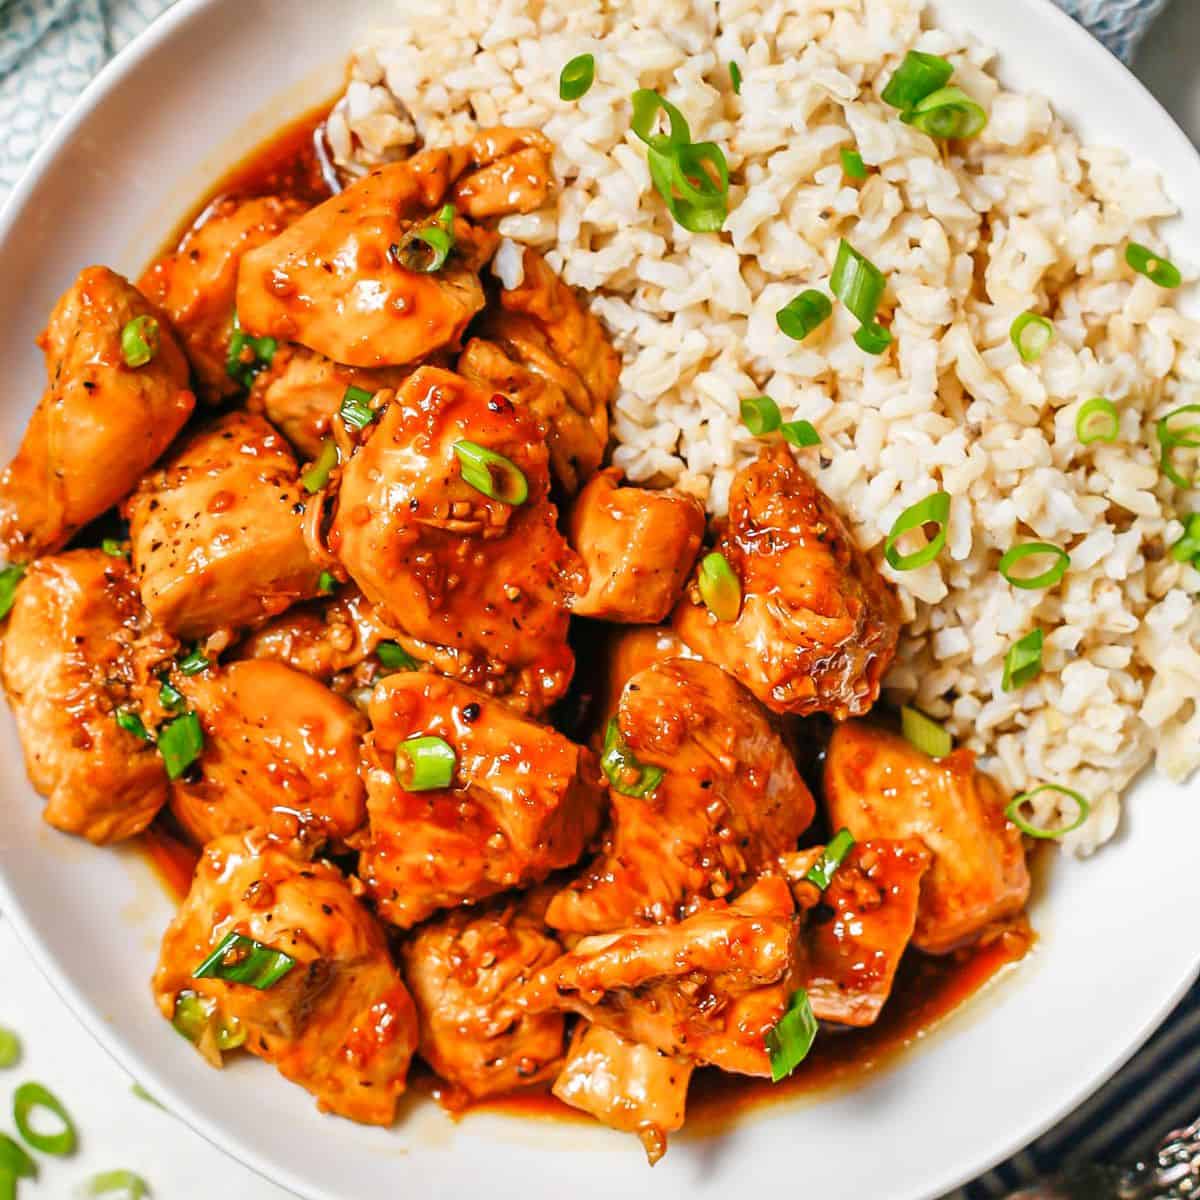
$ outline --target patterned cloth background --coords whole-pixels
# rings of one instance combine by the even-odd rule
[[[168,0],[0,0],[0,200],[5,196],[38,146],[100,67],[172,2]],[[1167,1131],[1191,1120],[1200,1110],[1200,988],[1197,984],[1173,1016],[1129,1066],[1077,1112],[1022,1153],[948,1200],[991,1200],[1060,1167],[1083,1162],[1129,1162],[1149,1153]],[[1082,22],[1117,55],[1128,61],[1140,37],[1168,0],[1055,0],[1071,15]]]

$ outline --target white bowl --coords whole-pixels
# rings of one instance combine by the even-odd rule
[[[729,1198],[786,1189],[811,1195],[915,1200],[937,1196],[1023,1145],[1075,1105],[1134,1052],[1185,990],[1197,971],[1195,847],[1200,841],[1197,791],[1146,779],[1131,798],[1122,834],[1091,862],[1058,862],[1033,914],[1042,941],[1033,957],[896,1063],[853,1090],[758,1109],[720,1137],[680,1136],[651,1175],[634,1139],[594,1127],[486,1115],[454,1125],[430,1104],[412,1104],[392,1130],[367,1129],[317,1114],[310,1096],[253,1059],[215,1073],[161,1020],[151,1003],[148,981],[172,904],[145,863],[131,851],[99,851],[44,826],[8,714],[0,720],[0,783],[6,802],[0,830],[0,901],[46,975],[95,1036],[135,1076],[202,1135],[277,1182],[313,1200],[376,1195],[382,1182],[430,1197],[511,1196]],[[204,188],[281,124],[336,92],[347,54],[387,6],[307,0],[183,0],[102,73],[40,155],[0,218],[0,360],[6,369],[0,432],[7,458],[42,387],[42,362],[32,343],[57,295],[85,263],[102,262],[135,276]],[[1169,231],[1174,255],[1200,263],[1200,159],[1178,129],[1130,74],[1045,0],[943,0],[941,20],[970,30],[1000,50],[1001,75],[1011,84],[1044,92],[1086,137],[1123,147],[1162,172],[1170,195],[1193,209]]]

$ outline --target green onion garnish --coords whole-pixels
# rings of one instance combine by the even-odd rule
[[[904,510],[895,521],[885,542],[884,553],[886,561],[894,570],[905,571],[920,567],[933,561],[945,546],[950,509],[950,496],[944,492],[936,492]],[[927,524],[938,524],[938,530],[926,545],[908,554],[901,554],[897,548],[897,542],[904,534],[925,526]]]
[[[1054,328],[1050,321],[1035,313],[1027,311],[1020,314],[1013,322],[1010,328],[1010,340],[1024,363],[1034,363],[1041,357],[1054,335]]]
[[[0,1069],[6,1069],[12,1067],[21,1059],[21,1043],[15,1032],[0,1025]]]
[[[454,221],[457,213],[454,205],[446,204],[439,211],[433,222],[414,229],[398,244],[393,244],[389,249],[390,256],[397,264],[410,271],[421,273],[435,273],[443,267],[455,244]]]
[[[251,337],[241,327],[236,311],[233,318],[230,342],[226,363],[226,373],[246,390],[250,388],[256,375],[272,363],[278,344],[275,338],[269,337]]]
[[[830,283],[831,290],[862,325],[872,325],[886,287],[886,280],[881,271],[855,249],[843,237],[840,241]]]
[[[457,761],[455,750],[441,737],[429,735],[407,739],[398,746],[397,764],[399,768],[399,752],[408,759],[410,769],[406,772],[407,778],[401,778],[398,770],[397,775],[406,791],[414,792],[447,788],[451,785]]]
[[[868,177],[869,172],[859,152],[843,147],[839,152],[843,173],[849,178],[860,181]]]
[[[26,567],[19,564],[12,564],[0,571],[0,619],[6,618],[13,606],[17,586],[26,572]]]
[[[398,642],[391,640],[386,640],[378,643],[375,648],[376,655],[381,665],[386,669],[396,671],[408,671],[417,670],[420,665],[419,660],[408,654]]]
[[[1056,784],[1044,784],[1032,790],[1021,793],[1014,797],[1004,810],[1006,817],[1026,835],[1038,839],[1058,839],[1078,828],[1085,822],[1091,811],[1090,803],[1076,791]],[[1050,791],[1066,796],[1077,805],[1077,815],[1071,823],[1055,829],[1051,829],[1035,826],[1021,816],[1020,810],[1021,804],[1046,791]]]
[[[641,88],[631,95],[632,111],[631,127],[636,136],[652,149],[662,153],[673,147],[689,144],[691,140],[690,127],[680,110],[653,90]],[[669,133],[655,133],[654,130],[660,110],[667,116],[669,124]]]
[[[361,431],[373,422],[379,415],[371,408],[372,392],[356,386],[347,386],[339,410],[340,417],[347,426]]]
[[[158,321],[151,316],[143,315],[132,319],[124,325],[121,331],[121,343],[122,355],[126,365],[132,368],[139,368],[151,362],[158,350],[160,342],[160,330]]]
[[[136,712],[126,709],[118,709],[115,714],[116,724],[122,729],[141,740],[145,742],[151,743],[155,740],[146,728],[142,719]]]
[[[1116,441],[1120,431],[1120,419],[1117,407],[1113,402],[1103,397],[1095,397],[1085,402],[1078,411],[1075,424],[1077,436],[1081,444],[1086,445],[1099,441],[1110,443]]]
[[[1182,281],[1182,274],[1175,265],[1165,258],[1156,255],[1146,246],[1131,242],[1125,248],[1125,262],[1136,272],[1148,278],[1157,285],[1166,289],[1173,289],[1179,287]]]
[[[296,964],[295,959],[283,952],[272,948],[236,932],[229,932],[216,948],[192,973],[193,979],[213,978],[232,983],[242,984],[261,991],[272,987],[286,976]]]
[[[75,1149],[77,1142],[76,1130],[68,1113],[57,1097],[41,1084],[32,1081],[18,1086],[13,1097],[13,1117],[19,1133],[26,1144],[43,1153],[58,1156],[70,1155]],[[58,1118],[63,1128],[55,1134],[39,1134],[32,1126],[29,1119],[31,1113],[38,1108],[47,1110]]]
[[[953,746],[951,735],[944,727],[917,709],[906,706],[901,706],[901,727],[903,735],[914,747],[935,759],[943,758],[951,753]]]
[[[809,1053],[818,1031],[818,1026],[805,989],[799,989],[791,995],[786,1013],[765,1036],[764,1041],[770,1062],[773,1082],[778,1082],[790,1075]]]
[[[1195,565],[1200,556],[1200,513],[1190,513],[1184,523],[1184,533],[1170,548],[1171,557],[1176,561]]]
[[[706,555],[701,561],[697,579],[698,590],[706,606],[720,622],[734,622],[739,615],[742,599],[740,582],[725,556],[717,551]]]
[[[204,653],[198,642],[187,655],[177,660],[177,667],[184,676],[193,676],[208,668],[211,664],[209,659]]]
[[[776,313],[777,326],[788,337],[798,341],[803,340],[832,315],[832,303],[824,294],[814,289],[806,289]]]
[[[945,59],[931,54],[910,50],[881,93],[882,100],[887,104],[904,112],[911,110],[928,97],[947,85],[953,73],[953,65]]]
[[[648,149],[647,161],[652,181],[676,223],[692,232],[715,232],[721,229],[727,216],[729,175],[727,162],[723,152],[714,142],[669,145],[665,150]],[[708,165],[717,173],[715,181]]]
[[[986,127],[988,119],[987,112],[958,86],[948,86],[940,89],[921,100],[916,106],[902,115],[902,121],[925,133],[936,140],[965,139],[975,137]]]
[[[112,557],[126,558],[127,552],[123,542],[117,539],[111,538],[102,539],[100,547],[103,553]]]
[[[137,1098],[156,1107],[166,1111],[165,1107],[143,1087],[136,1082],[131,1085],[130,1092]]]
[[[738,64],[731,61],[729,64],[729,72],[734,93],[740,96],[742,81],[742,73]]]
[[[999,572],[1011,585],[1024,590],[1038,590],[1054,586],[1063,578],[1070,564],[1070,557],[1067,552],[1052,544],[1043,542],[1029,542],[1012,547],[1002,557],[998,565]],[[1049,568],[1033,576],[1014,576],[1012,569],[1018,563],[1031,556],[1051,556],[1054,560]]]
[[[95,1174],[85,1182],[81,1195],[88,1200],[144,1200],[150,1195],[149,1188],[144,1179],[129,1170],[119,1169]]]
[[[184,706],[184,696],[170,681],[165,673],[159,676],[161,685],[158,697],[159,703],[164,709],[174,710]]]
[[[1032,631],[1011,645],[1005,656],[1002,679],[1002,691],[1012,691],[1024,686],[1037,676],[1042,668],[1042,653],[1044,641],[1044,631],[1039,628]]]
[[[463,480],[473,488],[488,497],[512,506],[518,506],[524,503],[528,497],[528,482],[523,472],[508,458],[472,441],[461,440],[453,444],[453,451],[459,461]]]
[[[4,1133],[0,1133],[0,1196],[4,1195],[2,1189],[6,1177],[12,1180],[20,1178],[35,1178],[37,1173],[36,1163],[22,1146],[15,1140]]]
[[[203,751],[204,735],[198,716],[194,713],[189,712],[173,719],[160,730],[158,738],[158,747],[170,780],[179,779]]]
[[[743,424],[755,437],[762,437],[779,430],[782,421],[778,406],[770,396],[763,395],[744,399],[740,403],[740,413]]]
[[[572,58],[561,70],[559,84],[560,99],[564,101],[575,101],[584,95],[594,83],[595,65],[594,55],[586,53]]]
[[[821,856],[805,874],[805,879],[823,891],[828,887],[833,876],[840,865],[855,844],[855,840],[849,830],[842,828],[829,842],[824,849]]]
[[[330,475],[340,460],[338,448],[333,438],[326,438],[316,459],[310,467],[301,475],[300,480],[305,490],[311,494],[319,491],[327,485]]]
[[[606,726],[601,766],[612,788],[623,795],[640,798],[654,791],[665,776],[665,771],[662,767],[641,763],[622,739],[617,717],[612,717]]]
[[[865,352],[874,355],[882,354],[892,342],[892,334],[887,328],[875,322],[860,325],[853,335],[854,342]]]
[[[327,595],[332,594],[336,587],[337,581],[331,572],[327,571],[323,571],[319,573],[317,585],[318,594],[323,595]]]
[[[780,431],[785,441],[799,448],[811,447],[820,444],[820,436],[811,423],[805,420],[798,420],[784,423],[780,427]]]
[[[1180,474],[1173,464],[1171,456],[1176,447],[1193,448],[1200,447],[1200,425],[1191,425],[1180,428],[1172,428],[1170,423],[1173,419],[1182,415],[1200,413],[1200,404],[1190,404],[1179,407],[1167,414],[1156,423],[1156,435],[1161,447],[1160,467],[1174,485],[1189,490],[1194,483]]]
[[[216,1002],[213,998],[203,996],[186,989],[178,994],[172,1019],[172,1025],[179,1033],[193,1043],[198,1043],[208,1027],[212,1024],[217,1048],[222,1051],[235,1049],[243,1045],[246,1039],[245,1029],[236,1018],[215,1020]]]

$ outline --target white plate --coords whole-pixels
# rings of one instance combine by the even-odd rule
[[[0,826],[0,901],[52,983],[106,1048],[137,1078],[204,1136],[279,1183],[313,1200],[377,1195],[381,1183],[425,1197],[537,1197],[730,1197],[786,1189],[809,1195],[917,1200],[938,1195],[1026,1143],[1088,1094],[1141,1044],[1196,975],[1195,847],[1200,841],[1197,793],[1153,779],[1136,789],[1122,836],[1088,864],[1060,862],[1033,915],[1043,940],[1035,956],[894,1066],[853,1091],[760,1109],[720,1138],[679,1137],[651,1175],[634,1139],[590,1127],[485,1116],[454,1125],[430,1105],[412,1105],[393,1130],[372,1130],[318,1115],[309,1096],[254,1060],[215,1073],[156,1015],[147,984],[171,905],[149,868],[133,853],[98,851],[43,826],[8,715],[0,721],[0,782],[6,810]],[[0,358],[5,370],[0,436],[7,457],[42,387],[42,367],[32,342],[53,302],[83,264],[100,261],[135,276],[204,187],[281,124],[335,92],[348,51],[384,7],[314,0],[184,0],[105,70],[43,151],[0,219]],[[1174,124],[1129,74],[1045,0],[943,0],[942,21],[969,29],[1001,51],[1001,73],[1010,84],[1043,91],[1090,138],[1115,144],[1161,169],[1171,196],[1193,208],[1169,233],[1175,256],[1200,263],[1200,159]]]

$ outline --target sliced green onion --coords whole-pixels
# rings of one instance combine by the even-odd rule
[[[849,830],[842,828],[829,842],[824,849],[821,856],[805,874],[805,879],[823,891],[827,889],[834,874],[855,844],[855,840]]]
[[[135,1097],[160,1109],[167,1111],[164,1106],[141,1085],[135,1082],[131,1086],[130,1091]]]
[[[840,241],[830,283],[831,290],[862,325],[872,325],[886,287],[886,280],[881,271],[855,249],[843,237]]]
[[[803,340],[830,317],[832,313],[832,304],[828,297],[814,289],[806,289],[776,313],[777,326],[788,337],[798,341]]]
[[[407,777],[399,779],[406,791],[414,792],[447,788],[451,785],[457,762],[455,750],[441,737],[429,735],[407,739],[399,745],[397,762],[399,766],[399,752],[409,760],[409,769],[406,773]]]
[[[371,406],[372,392],[356,386],[347,386],[339,410],[340,417],[347,426],[361,431],[373,422],[379,416]]]
[[[103,553],[112,557],[126,558],[127,554],[124,544],[120,540],[112,538],[104,538],[101,542],[101,549]]]
[[[1005,808],[1005,816],[1026,835],[1038,839],[1058,839],[1080,827],[1090,815],[1091,805],[1080,793],[1057,784],[1043,784],[1033,790],[1016,795]],[[1054,829],[1043,828],[1034,825],[1021,816],[1020,809],[1022,804],[1045,791],[1051,791],[1067,797],[1077,805],[1077,813],[1075,819],[1067,825]]]
[[[561,70],[559,84],[560,99],[564,101],[575,101],[584,95],[591,87],[594,81],[595,69],[595,62],[593,54],[585,53],[572,58]]]
[[[697,579],[698,590],[706,606],[720,622],[731,622],[736,620],[740,611],[742,598],[740,581],[724,555],[718,552],[713,552],[706,555],[701,561]]]
[[[636,136],[652,149],[662,152],[691,142],[691,135],[688,123],[678,108],[651,89],[638,89],[631,95],[632,111],[631,127]],[[654,129],[660,109],[666,116],[669,123],[669,133],[655,133]]]
[[[10,1068],[19,1062],[21,1055],[21,1043],[15,1032],[0,1025],[0,1069]]]
[[[1178,268],[1167,259],[1157,255],[1144,245],[1130,242],[1125,248],[1125,261],[1136,272],[1146,277],[1159,286],[1166,289],[1173,289],[1179,287],[1182,281],[1182,275]]]
[[[770,396],[763,395],[744,399],[740,403],[740,413],[742,422],[755,437],[762,437],[779,430],[782,421],[778,406]]]
[[[956,85],[939,89],[926,97],[913,108],[902,115],[902,121],[925,133],[936,140],[967,139],[977,136],[988,125],[987,111]]]
[[[334,468],[338,465],[340,458],[336,442],[331,438],[326,438],[314,463],[301,475],[300,480],[305,490],[311,494],[319,491],[325,487]]]
[[[606,726],[601,766],[612,788],[623,795],[638,798],[644,797],[654,791],[665,776],[665,770],[661,767],[642,763],[625,743],[621,734],[617,717],[612,717]]]
[[[129,709],[118,709],[115,714],[115,722],[120,728],[141,740],[148,743],[153,743],[154,739],[147,729],[140,715]]]
[[[764,1040],[771,1067],[773,1082],[778,1082],[788,1077],[807,1056],[817,1035],[818,1025],[805,989],[797,989],[790,998],[788,1008],[784,1015],[765,1036]]]
[[[248,391],[256,375],[272,363],[278,344],[273,337],[252,337],[241,328],[239,316],[235,311],[226,363],[226,374]]]
[[[283,979],[296,966],[296,961],[289,955],[236,932],[230,932],[222,940],[215,950],[193,970],[192,978],[212,978],[248,986],[260,991],[269,989]]]
[[[1063,578],[1070,564],[1070,557],[1067,552],[1052,544],[1043,542],[1030,542],[1014,546],[1003,555],[998,565],[999,572],[1011,585],[1024,590],[1038,590],[1054,586]],[[1029,557],[1050,555],[1055,561],[1049,568],[1033,576],[1017,576],[1013,574],[1013,566]]]
[[[121,331],[121,343],[122,355],[126,365],[132,368],[139,368],[151,362],[158,350],[160,342],[160,330],[158,321],[151,316],[143,315],[132,319],[124,325]]]
[[[1160,467],[1175,486],[1186,489],[1192,488],[1194,483],[1180,474],[1173,464],[1171,456],[1176,447],[1193,448],[1200,447],[1200,425],[1191,425],[1180,428],[1172,428],[1170,422],[1175,418],[1185,414],[1200,414],[1200,404],[1190,404],[1179,407],[1167,414],[1156,423],[1156,434],[1161,448]]]
[[[785,441],[799,448],[811,447],[820,444],[821,440],[820,436],[811,423],[805,420],[797,420],[784,423],[780,426],[780,431]]]
[[[397,264],[410,271],[421,273],[435,273],[443,267],[455,244],[454,223],[457,211],[453,205],[449,204],[443,206],[432,223],[415,228],[398,244],[393,244],[389,249],[389,254]]]
[[[519,506],[528,499],[528,482],[523,472],[508,458],[472,441],[460,440],[453,445],[453,451],[459,461],[463,480],[473,488],[488,497],[512,506]]]
[[[208,668],[211,664],[210,659],[204,654],[198,642],[195,647],[185,656],[177,660],[177,667],[184,676],[193,676]]]
[[[1005,656],[1002,679],[1002,691],[1012,691],[1024,686],[1041,673],[1044,632],[1040,628],[1032,631],[1011,645]]]
[[[245,1029],[236,1018],[216,1019],[217,1005],[213,998],[202,996],[191,990],[184,990],[177,995],[172,1025],[180,1034],[193,1043],[198,1043],[208,1028],[212,1025],[217,1048],[222,1051],[232,1050],[244,1045],[246,1038]],[[158,1103],[146,1094],[144,1098]]]
[[[0,619],[6,618],[13,606],[17,586],[26,572],[26,566],[14,564],[6,567],[0,571]]]
[[[203,751],[204,735],[198,716],[190,712],[173,719],[160,730],[157,744],[170,780],[175,780],[181,777]]]
[[[26,1150],[17,1141],[6,1134],[0,1132],[0,1179],[7,1175],[13,1178],[34,1178],[37,1174],[37,1165]]]
[[[950,496],[944,492],[937,492],[916,503],[903,511],[894,523],[886,540],[884,550],[885,559],[894,570],[905,571],[920,567],[933,561],[945,546],[950,510]],[[927,524],[938,524],[937,533],[922,547],[908,554],[901,554],[897,547],[898,540],[904,534],[925,526]]]
[[[890,106],[906,112],[916,107],[919,103],[945,86],[953,74],[953,65],[946,59],[927,53],[910,50],[881,93],[882,100]]]
[[[318,594],[323,595],[329,595],[336,589],[337,581],[333,574],[328,571],[323,571],[319,574],[317,585]]]
[[[740,95],[742,82],[742,73],[738,64],[731,61],[729,64],[729,71],[733,89],[735,94]]]
[[[129,1170],[119,1169],[95,1174],[85,1182],[79,1194],[82,1200],[143,1200],[150,1195],[149,1188],[144,1179]]]
[[[76,1148],[77,1138],[75,1127],[65,1108],[55,1095],[39,1083],[29,1082],[18,1086],[13,1097],[13,1117],[19,1133],[26,1144],[43,1153],[58,1156],[70,1155]],[[52,1134],[42,1134],[33,1129],[29,1118],[34,1109],[44,1109],[58,1117],[62,1127],[59,1132]]]
[[[843,173],[849,178],[860,181],[868,178],[868,170],[859,152],[843,147],[839,152]]]
[[[1195,563],[1200,557],[1200,513],[1193,513],[1188,515],[1184,524],[1184,532],[1180,539],[1171,546],[1170,551],[1171,557],[1176,561],[1183,563]]]
[[[692,232],[715,232],[721,230],[728,212],[728,166],[723,152],[714,142],[669,146],[662,151],[651,148],[646,155],[652,181],[676,223]],[[718,174],[715,182],[705,163],[711,164]]]
[[[1076,433],[1081,444],[1086,445],[1099,441],[1110,443],[1116,441],[1120,431],[1120,420],[1117,406],[1105,397],[1095,397],[1085,402],[1078,411],[1076,419]]]
[[[419,661],[404,650],[398,642],[391,640],[386,640],[378,643],[375,648],[376,655],[381,665],[386,669],[394,671],[408,671],[417,670],[420,665]]]
[[[854,333],[853,340],[864,352],[874,355],[882,354],[892,342],[892,334],[886,327],[874,322],[861,325]]]
[[[1020,314],[1013,322],[1010,328],[1010,340],[1024,363],[1033,363],[1039,360],[1053,337],[1055,329],[1049,320],[1033,312],[1027,311]]]
[[[160,689],[158,699],[161,706],[169,710],[176,710],[184,705],[184,696],[170,681],[164,674],[160,678]]]
[[[953,742],[950,734],[943,726],[915,708],[901,706],[901,727],[903,735],[914,747],[935,759],[943,758],[950,754],[953,748]]]

